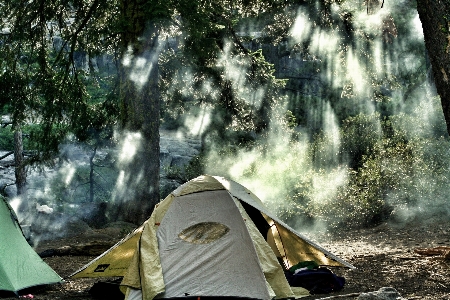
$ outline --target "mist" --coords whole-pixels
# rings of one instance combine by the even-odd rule
[[[332,10],[334,17],[351,14],[354,20],[353,39],[349,44],[340,27],[324,28],[317,26],[311,16],[312,7],[301,7],[290,30],[288,45],[306,44],[307,51],[298,53],[291,47],[291,57],[302,56],[302,60],[315,62],[319,67],[317,75],[327,90],[320,90],[318,95],[310,94],[306,99],[320,98],[313,103],[306,101],[302,103],[306,118],[305,125],[287,127],[280,111],[287,111],[295,96],[288,96],[273,110],[269,133],[257,139],[256,146],[249,150],[240,150],[234,155],[227,156],[215,149],[209,153],[206,173],[227,176],[247,187],[299,231],[321,230],[329,226],[362,225],[375,225],[385,221],[401,224],[408,222],[420,222],[436,215],[443,216],[449,215],[446,208],[448,164],[448,142],[442,110],[432,82],[423,75],[413,83],[413,76],[426,73],[424,40],[417,12],[403,1],[385,3],[383,7],[372,7],[368,13],[361,1],[346,1],[340,8],[335,4]],[[379,140],[383,139],[382,127],[386,129],[386,109],[392,114],[389,123],[393,130],[403,134],[409,144],[403,144],[411,156],[407,159],[401,154],[368,153],[365,162],[359,169],[351,168],[351,163],[343,151],[342,125],[345,117],[365,116],[377,116],[372,132]],[[378,204],[363,202],[357,195],[364,198],[363,188],[370,189],[371,182],[367,182],[365,186],[355,186],[355,173],[364,174],[376,162],[382,177],[398,176],[392,188],[387,188],[379,201],[383,207],[376,214],[372,211]],[[244,71],[230,65],[225,68],[227,74],[234,79],[234,87],[245,95],[249,94],[240,82]],[[317,87],[305,85],[304,90],[315,91]],[[339,95],[338,100],[330,99],[331,94]],[[439,176],[432,168],[438,164]],[[367,214],[376,216],[368,221]]]
[[[212,175],[225,176],[242,184],[253,192],[272,210],[297,230],[304,232],[344,226],[372,226],[388,221],[398,224],[430,218],[435,215],[448,216],[450,212],[446,205],[449,171],[448,152],[449,146],[442,109],[432,82],[427,76],[428,68],[421,25],[417,13],[407,1],[385,2],[383,8],[375,6],[368,8],[359,0],[347,0],[342,5],[332,4],[326,22],[320,19],[322,8],[318,5],[304,5],[290,12],[294,15],[287,39],[270,46],[261,38],[264,34],[263,26],[255,21],[244,24],[239,31],[240,37],[253,38],[246,44],[253,52],[259,50],[274,67],[276,79],[288,79],[279,93],[276,80],[268,80],[266,85],[255,85],[247,79],[252,67],[247,56],[237,55],[232,41],[226,39],[213,65],[224,81],[230,82],[230,94],[254,115],[265,113],[269,122],[261,132],[243,116],[234,116],[225,128],[219,128],[224,117],[217,108],[221,101],[221,88],[213,77],[199,77],[195,70],[184,61],[189,59],[185,46],[183,34],[172,31],[165,36],[170,42],[162,43],[149,55],[153,59],[133,58],[130,50],[121,63],[129,67],[131,79],[138,88],[145,84],[158,55],[163,75],[161,81],[166,118],[175,124],[163,123],[163,129],[176,130],[174,141],[192,139],[201,141],[204,151],[203,172]],[[92,216],[96,209],[88,195],[89,160],[94,151],[92,147],[68,143],[60,146],[61,156],[57,168],[39,168],[30,173],[28,196],[32,204],[49,205],[58,214],[76,215],[81,213]],[[143,138],[137,133],[114,135],[114,147],[102,149],[95,154],[97,194],[94,202],[114,203],[115,199],[127,197],[130,188],[124,185],[126,175],[120,169],[130,161]],[[190,179],[181,165],[171,169],[171,178],[162,157],[161,172],[174,187]],[[276,60],[271,52],[288,53]],[[17,210],[21,203],[18,197],[11,202]],[[18,216],[25,223],[30,222],[27,215]],[[347,28],[346,18],[351,18],[352,29]],[[160,195],[163,199],[171,190],[164,190]],[[267,106],[267,98],[276,99]]]

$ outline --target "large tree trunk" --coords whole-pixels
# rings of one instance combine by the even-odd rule
[[[149,25],[145,26],[147,17],[142,15],[141,3],[133,1],[123,1],[123,13],[129,24],[122,36],[122,58],[120,74],[121,120],[124,129],[123,144],[120,162],[121,173],[118,183],[116,195],[116,202],[120,203],[117,211],[119,219],[137,224],[141,223],[147,219],[156,204],[160,199],[159,190],[160,148],[159,144],[160,104],[158,61],[158,31],[156,27]]]
[[[146,220],[149,216],[155,204],[160,201],[159,188],[159,175],[160,163],[159,156],[160,152],[159,141],[159,95],[157,87],[157,79],[158,69],[155,64],[147,81],[141,89],[138,89],[125,73],[120,86],[123,94],[122,98],[127,111],[127,121],[122,139],[123,146],[120,153],[121,183],[117,188],[121,189],[117,195],[121,195],[119,212],[119,219],[138,224]]]
[[[440,96],[448,133],[450,134],[450,21],[448,18],[450,15],[450,0],[417,0],[417,8],[422,25],[425,41],[425,45],[429,55],[432,67],[434,79],[437,91]]]

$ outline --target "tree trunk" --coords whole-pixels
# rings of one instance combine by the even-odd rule
[[[27,176],[24,157],[23,152],[23,148],[22,131],[20,125],[15,125],[14,132],[14,152],[15,174],[15,180],[17,192],[17,196],[22,199],[17,212],[23,215],[27,215],[30,211],[31,207],[31,203],[28,202],[27,195],[26,186],[27,180]]]
[[[141,89],[137,88],[126,73],[121,81],[122,99],[127,110],[127,121],[122,142],[121,158],[119,163],[121,168],[121,192],[119,214],[119,219],[130,222],[140,224],[149,217],[154,206],[160,200],[159,189],[159,175],[160,163],[159,156],[160,152],[159,139],[159,91],[157,87],[158,69],[155,63],[147,81]]]
[[[122,62],[120,68],[121,121],[124,129],[123,145],[119,163],[121,174],[118,181],[115,201],[120,204],[117,211],[119,219],[137,224],[141,223],[149,217],[154,207],[160,200],[159,190],[160,148],[159,144],[160,104],[158,61],[158,30],[156,26],[148,25],[139,3],[134,1],[123,1],[123,14],[131,26],[127,27],[122,36]]]
[[[26,190],[26,171],[24,162],[23,149],[22,132],[19,126],[16,126],[14,133],[14,153],[15,171],[15,175],[17,192],[17,196],[24,195]]]
[[[93,163],[96,154],[97,146],[94,146],[94,149],[92,155],[91,155],[89,160],[90,164],[89,185],[90,183],[89,194],[89,202],[93,203],[94,201],[94,189],[95,185],[94,178],[94,161]]]
[[[447,131],[450,135],[450,46],[450,0],[417,0],[417,8],[422,25],[425,41],[425,45],[430,58],[436,89],[441,99],[441,103],[447,127]]]

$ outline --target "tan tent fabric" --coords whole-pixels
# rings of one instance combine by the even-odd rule
[[[147,220],[144,224],[125,237],[111,248],[98,257],[69,276],[70,278],[101,277],[121,277],[125,275],[132,262],[135,264],[135,260],[139,257],[134,257],[135,252],[138,248],[139,241],[144,227],[151,220]],[[171,193],[166,199],[160,202],[154,210],[154,219],[151,224],[160,223],[174,196]],[[135,270],[139,270],[138,269],[135,265]]]
[[[272,235],[270,239],[273,237],[278,250],[273,251],[278,254],[277,251],[281,254],[288,268],[289,267],[301,261],[309,260],[313,260],[322,265],[338,266],[354,268],[354,266],[336,256],[322,247],[312,241],[305,236],[299,233],[277,218],[273,213],[269,212],[259,198],[253,193],[241,185],[231,180],[226,179],[222,177],[214,176],[232,195],[240,200],[245,202],[259,210],[263,215],[270,225],[274,224],[277,226],[272,228]]]
[[[279,263],[275,254],[269,245],[265,240],[240,203],[235,199],[236,204],[240,210],[242,216],[244,216],[246,225],[253,241],[262,268],[267,281],[271,288],[274,292],[277,299],[284,298],[292,298],[294,295],[287,281],[282,268]]]
[[[163,219],[157,233],[160,257],[166,289],[164,293],[155,298],[164,298],[183,297],[187,294],[191,295],[206,296],[210,295],[217,296],[253,297],[259,299],[270,299],[265,280],[250,234],[242,217],[232,198],[226,190],[217,190],[183,195],[175,198]],[[182,234],[186,232],[186,237]],[[187,228],[194,230],[185,230]]]
[[[159,251],[156,236],[156,232],[171,203],[175,197],[171,193],[169,196],[157,205],[154,211],[143,230],[141,237],[140,244],[137,248],[128,270],[124,275],[121,285],[125,287],[128,286],[137,289],[142,289],[141,282],[145,282],[145,286],[143,290],[145,297],[144,299],[152,299],[158,294],[164,292],[165,288],[159,256]]]
[[[277,222],[275,222],[275,226],[272,226],[272,232],[276,231],[279,233],[274,235],[276,239],[279,239],[277,243],[281,244],[285,252],[285,256],[284,258],[288,268],[296,264],[301,261],[316,261],[319,265],[336,266],[344,266],[354,268],[353,266],[343,261],[316,244],[309,243],[299,236],[294,234],[284,226]]]
[[[155,244],[155,234],[157,225],[154,223],[155,218],[151,217],[144,228],[141,237],[139,245],[137,248],[127,272],[122,281],[121,285],[125,287],[131,287],[137,289],[141,289],[146,298],[143,299],[153,299],[158,294],[164,292],[165,287],[159,258],[157,242]],[[141,286],[143,282],[145,286]]]
[[[215,190],[221,190],[225,189],[223,185],[215,178],[207,175],[203,175],[191,180],[187,183],[182,185],[171,193],[175,196],[180,196],[194,193],[202,191]]]
[[[291,287],[292,290],[294,294],[294,298],[297,299],[310,296],[311,295],[307,289],[300,287]]]
[[[313,260],[323,265],[354,267],[313,242],[286,225],[267,209],[258,197],[240,184],[222,177],[205,175],[196,178],[180,186],[156,206],[150,218],[140,227],[109,250],[72,275],[73,278],[123,276],[122,287],[132,299],[153,299],[185,296],[180,292],[202,296],[237,296],[264,299],[295,297],[303,297],[310,293],[300,288],[291,288],[288,284],[282,267],[279,263],[279,258],[285,261],[285,267],[289,267],[301,261]],[[258,229],[251,218],[259,214]],[[260,224],[267,220],[267,228]]]
[[[124,238],[111,248],[100,256],[68,277],[76,278],[93,277],[109,277],[124,276],[124,275],[128,268],[135,251],[142,232],[144,224]],[[114,250],[118,248],[118,252]]]

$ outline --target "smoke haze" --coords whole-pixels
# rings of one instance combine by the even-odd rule
[[[375,182],[356,182],[355,178],[368,179],[363,174],[378,171],[381,177],[396,182],[392,189],[387,188],[380,201],[388,208],[392,220],[403,222],[435,214],[450,214],[445,203],[450,195],[447,190],[449,174],[448,141],[441,107],[433,87],[428,81],[424,42],[419,18],[409,1],[386,1],[383,7],[370,7],[369,13],[361,0],[347,0],[340,6],[332,3],[330,13],[331,26],[318,26],[318,18],[322,9],[318,4],[300,7],[289,31],[290,37],[279,48],[286,47],[291,61],[299,64],[296,75],[306,75],[314,79],[302,81],[302,86],[292,93],[281,94],[270,110],[268,132],[262,135],[250,132],[255,141],[252,147],[242,148],[235,144],[226,148],[213,137],[210,129],[218,117],[214,109],[220,98],[220,88],[214,85],[213,78],[197,78],[194,70],[180,62],[169,82],[162,82],[166,89],[165,99],[173,100],[180,95],[184,99],[191,99],[190,110],[182,108],[167,112],[173,118],[181,117],[184,127],[179,134],[201,138],[207,151],[205,173],[229,177],[250,189],[273,210],[299,230],[305,230],[299,226],[323,227],[365,218],[377,204],[364,202],[363,198],[378,187]],[[234,55],[232,42],[224,41],[224,46],[214,65],[223,71],[223,78],[231,82],[233,92],[256,112],[264,103],[264,98],[270,87],[266,86],[255,88],[246,80],[250,65],[245,58]],[[73,199],[82,189],[74,182],[81,181],[86,182],[87,175],[76,173],[82,166],[80,160],[70,157],[60,166],[59,173],[48,174],[47,184],[37,180],[30,186],[29,197],[40,204],[53,203],[56,212],[75,208],[70,201],[63,206],[64,199],[58,199],[50,192],[50,182],[66,192],[59,193]],[[356,153],[342,153],[348,137],[342,129],[345,123],[359,118],[373,126],[366,130],[362,124],[356,128],[362,132],[357,143],[368,137],[367,131],[381,143],[384,129],[389,128],[399,140],[405,138],[404,148],[397,153],[386,153],[379,144],[373,145],[367,141],[370,152],[360,159],[363,163],[356,172],[350,156]],[[121,164],[127,164],[139,147],[142,137],[135,133],[127,133],[116,137],[119,147],[112,161],[120,168],[114,171],[103,169],[100,178],[114,189],[102,192],[101,198],[106,200],[125,197],[129,190],[124,184],[126,174],[120,170]],[[160,44],[154,52],[148,54],[151,59],[133,59],[130,52],[121,63],[131,68],[132,81],[139,87],[145,83],[159,53],[165,53],[169,60],[175,57],[174,50],[183,49],[183,38],[178,38],[176,47],[168,50],[166,44]],[[261,34],[258,24],[242,27],[241,35],[256,37]],[[303,113],[291,125],[286,116],[293,107],[300,107]],[[230,126],[237,131],[246,125],[234,120]],[[345,31],[345,21],[350,15],[353,29]],[[89,161],[88,155],[76,152],[75,155]],[[87,197],[85,188],[79,199]],[[16,208],[20,200],[14,201]],[[393,115],[388,121],[384,118]]]

